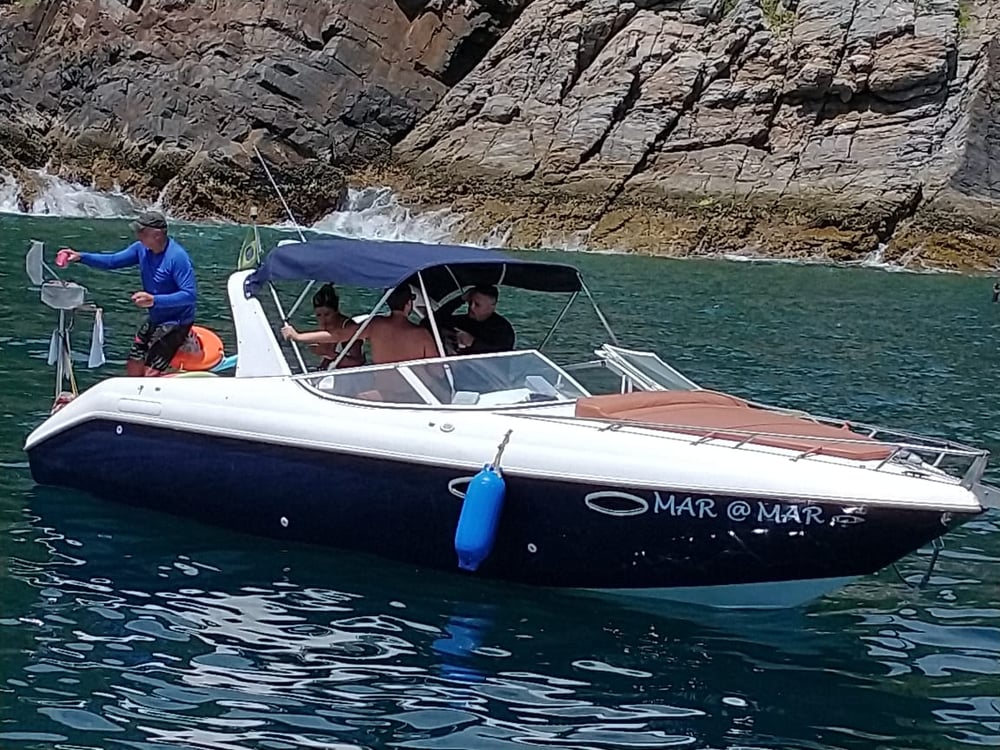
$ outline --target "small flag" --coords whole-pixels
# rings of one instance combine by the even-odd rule
[[[260,259],[260,249],[256,239],[256,234],[252,229],[241,246],[237,267],[239,271],[254,269],[259,265]]]

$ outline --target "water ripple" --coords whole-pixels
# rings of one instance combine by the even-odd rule
[[[44,363],[53,318],[22,279],[20,246],[35,235],[90,247],[118,245],[125,227],[116,222],[49,222],[19,217],[1,236],[0,270],[7,296],[0,347],[0,563],[0,745],[6,748],[198,748],[222,750],[317,748],[693,748],[829,750],[998,747],[1000,743],[1000,512],[985,513],[949,536],[931,572],[929,549],[802,610],[778,613],[708,613],[679,606],[652,614],[635,605],[483,583],[337,552],[278,545],[31,484],[22,450],[25,434],[47,414],[52,372]],[[987,279],[876,273],[863,270],[574,255],[623,339],[655,349],[701,384],[779,404],[930,432],[1000,452],[997,423],[1000,307],[989,305]],[[232,342],[222,287],[242,231],[180,226],[179,237],[196,249],[204,311]],[[85,388],[121,365],[136,315],[125,293],[134,282],[123,274],[81,272],[106,311],[109,368],[77,373]],[[591,321],[583,319],[552,339],[551,354],[581,358],[602,343]],[[503,303],[521,334],[558,314],[559,304],[535,297],[522,305],[512,293]],[[344,307],[361,309],[360,298],[345,290]],[[1000,482],[1000,463],[987,476]]]

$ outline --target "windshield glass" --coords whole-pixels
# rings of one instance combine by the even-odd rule
[[[409,369],[435,394],[444,393],[443,404],[493,406],[520,403],[573,400],[588,394],[565,373],[534,350],[503,355],[491,355],[450,358],[436,362],[411,365]]]
[[[492,407],[520,404],[571,401],[589,394],[568,375],[535,350],[508,353],[444,358],[376,367],[339,370],[297,379],[329,395],[388,403]]]
[[[328,395],[371,401],[407,404],[427,404],[425,397],[416,390],[399,370],[393,367],[385,368],[365,368],[338,370],[317,375],[304,379],[310,385]]]

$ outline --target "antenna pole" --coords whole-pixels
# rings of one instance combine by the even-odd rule
[[[299,236],[302,242],[306,241],[304,234],[300,226],[296,220],[269,169],[266,162],[255,144],[253,148],[269,180]]]
[[[305,237],[280,191],[269,170],[266,163],[255,145],[254,150],[264,169],[269,179],[298,233],[301,241],[305,242]],[[273,283],[267,282],[275,306],[284,324],[288,324],[290,316],[285,313]],[[250,213],[256,246],[259,250],[261,246],[257,222],[258,210],[256,206],[251,206]],[[309,372],[296,342],[292,341],[291,344],[297,360],[303,373]]]

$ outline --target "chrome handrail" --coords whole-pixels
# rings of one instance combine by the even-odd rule
[[[634,430],[665,439],[681,440],[691,445],[701,445],[717,441],[733,443],[732,449],[754,450],[765,446],[751,442],[756,438],[799,438],[826,444],[845,444],[870,445],[871,438],[864,436],[850,437],[802,436],[732,427],[710,429],[704,434],[691,435],[692,429],[699,429],[697,425],[660,423],[547,414],[519,414],[518,418],[568,422],[586,425],[599,430]],[[935,457],[933,465],[941,473],[922,477],[930,480],[944,476],[960,481],[961,486],[968,488],[980,481],[985,471],[989,455],[988,451],[954,443],[950,441],[880,428],[876,428],[880,434],[897,434],[911,437],[924,442],[876,440],[878,444],[892,450],[890,455],[873,467],[866,461],[855,461],[858,467],[877,471],[893,461],[905,461],[907,454]],[[967,459],[971,464],[960,477],[941,469],[939,465],[944,456]],[[806,458],[831,458],[814,448],[791,455],[790,460],[796,461]],[[852,427],[859,425],[839,420],[834,421]]]

